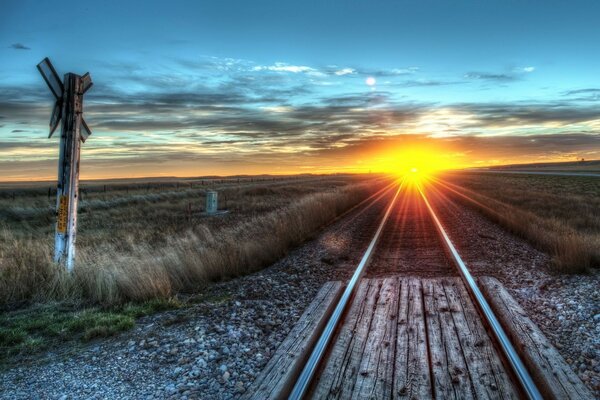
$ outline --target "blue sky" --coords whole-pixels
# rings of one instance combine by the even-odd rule
[[[60,72],[91,73],[95,84],[85,97],[85,118],[95,134],[83,147],[83,177],[257,173],[360,171],[387,167],[405,147],[435,148],[438,156],[457,166],[600,157],[600,58],[597,2],[519,1],[297,1],[169,1],[38,2],[3,1],[0,29],[0,180],[54,178],[58,138],[46,139],[52,97],[34,66],[48,55]]]

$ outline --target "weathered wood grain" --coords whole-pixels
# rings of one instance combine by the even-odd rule
[[[407,277],[381,279],[364,279],[360,284],[355,295],[307,398],[322,399],[518,399],[521,393],[488,332],[462,281],[458,278],[445,278],[423,279]],[[506,329],[545,397],[552,399],[591,399],[591,394],[515,301],[495,279],[481,279],[481,287],[491,305]],[[308,355],[306,351],[309,342],[315,343],[317,332],[312,338],[309,331],[321,323],[318,316],[323,314],[324,304],[339,296],[341,284],[337,290],[332,286],[325,286],[251,388],[245,398],[260,399],[285,398]]]
[[[458,278],[444,279],[443,284],[451,314],[455,324],[458,337],[477,399],[517,399],[519,395],[513,383],[509,377],[504,367],[491,339],[487,333],[475,307],[462,281]]]
[[[317,340],[342,291],[342,282],[327,282],[322,287],[315,298],[302,315],[290,333],[277,350],[264,369],[247,391],[244,398],[260,400],[269,399],[286,399],[307,359],[313,346]]]
[[[369,399],[388,399],[392,396],[394,372],[394,365],[398,307],[399,281],[396,277],[383,280],[369,330],[364,352],[361,361],[358,374],[352,394],[352,398]]]
[[[399,303],[397,336],[396,343],[395,371],[393,399],[425,399],[431,397],[432,393],[428,349],[428,345],[423,308],[423,300],[420,280],[413,278],[401,279],[401,285]]]
[[[537,326],[527,315],[518,303],[508,292],[497,279],[490,277],[481,277],[479,281],[481,289],[493,310],[529,371],[544,397],[550,399],[593,399],[592,394],[572,370],[562,357]]]
[[[322,372],[318,378],[312,398],[345,399],[351,398],[354,387],[359,371],[368,335],[382,282],[377,280],[362,280],[347,316],[347,319],[342,326],[338,337]]]
[[[429,341],[429,346],[432,366],[434,398],[452,399],[456,398],[467,399],[475,398],[469,374],[456,331],[442,284],[439,280],[422,280],[425,310]]]

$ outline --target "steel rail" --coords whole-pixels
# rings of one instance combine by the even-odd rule
[[[525,393],[529,399],[542,400],[543,398],[531,376],[519,356],[511,342],[476,283],[457,251],[419,184],[416,185],[429,211],[438,231],[441,235],[447,248],[450,252],[458,268],[460,274],[491,328],[494,335],[498,341],[510,365],[518,379]]]
[[[289,397],[292,400],[299,400],[303,398],[307,391],[311,383],[318,366],[325,353],[326,349],[334,334],[336,328],[355,289],[363,274],[365,267],[369,263],[375,247],[403,186],[405,180],[401,180],[397,190],[386,211],[376,232],[353,275],[347,285],[312,352],[293,388]]]

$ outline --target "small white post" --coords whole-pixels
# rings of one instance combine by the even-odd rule
[[[206,191],[206,213],[209,214],[214,214],[217,212],[218,206],[218,196],[216,191]]]

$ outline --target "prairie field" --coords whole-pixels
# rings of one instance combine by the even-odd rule
[[[203,287],[213,281],[225,280],[259,270],[281,258],[290,250],[310,238],[322,228],[393,181],[388,175],[334,175],[330,176],[248,177],[237,179],[219,179],[85,182],[80,189],[76,267],[72,276],[52,262],[55,215],[55,194],[49,184],[5,185],[0,189],[0,360],[12,355],[26,355],[75,338],[86,340],[111,335],[133,327],[137,318],[160,311],[182,307],[180,294],[202,293]],[[556,273],[580,273],[600,265],[600,181],[596,178],[535,175],[518,175],[463,172],[445,174],[436,179],[437,185],[467,205],[476,207],[488,217],[552,255]],[[219,209],[228,213],[211,216],[203,214],[206,190],[218,190]]]
[[[528,240],[542,250],[552,255],[556,272],[569,273],[580,273],[600,266],[600,181],[597,177],[476,173],[476,172],[448,173],[438,181],[441,185],[445,185],[456,197],[479,209],[486,215],[510,230]]]
[[[133,327],[138,317],[181,306],[178,293],[201,293],[206,284],[256,271],[276,261],[294,247],[309,239],[323,227],[385,186],[391,180],[380,176],[333,175],[272,178],[218,179],[190,181],[132,182],[105,182],[83,185],[80,191],[76,267],[71,275],[52,262],[55,213],[54,196],[48,186],[4,187],[0,194],[0,361],[10,356],[32,354],[55,345],[75,339],[87,340],[111,335]],[[219,209],[228,213],[211,216],[204,215],[205,194],[208,189],[219,191]]]
[[[71,300],[104,304],[111,304],[169,297],[180,291],[194,291],[204,283],[250,272],[273,262],[343,212],[370,195],[383,184],[380,180],[357,176],[328,176],[265,180],[223,181],[218,180],[180,183],[83,185],[79,207],[76,269],[71,277],[52,263],[54,224],[54,198],[46,188],[21,189],[13,196],[14,191],[5,188],[0,204],[0,304],[10,307],[22,303],[52,300]],[[219,194],[219,208],[228,212],[222,215],[208,216],[203,214],[204,198],[206,189],[216,189]]]
[[[562,173],[567,172],[600,173],[600,160],[589,160],[585,161],[568,162],[557,162],[539,163],[517,164],[508,165],[491,167],[492,170],[505,171],[509,171],[513,170],[520,171],[543,172],[555,172]]]

